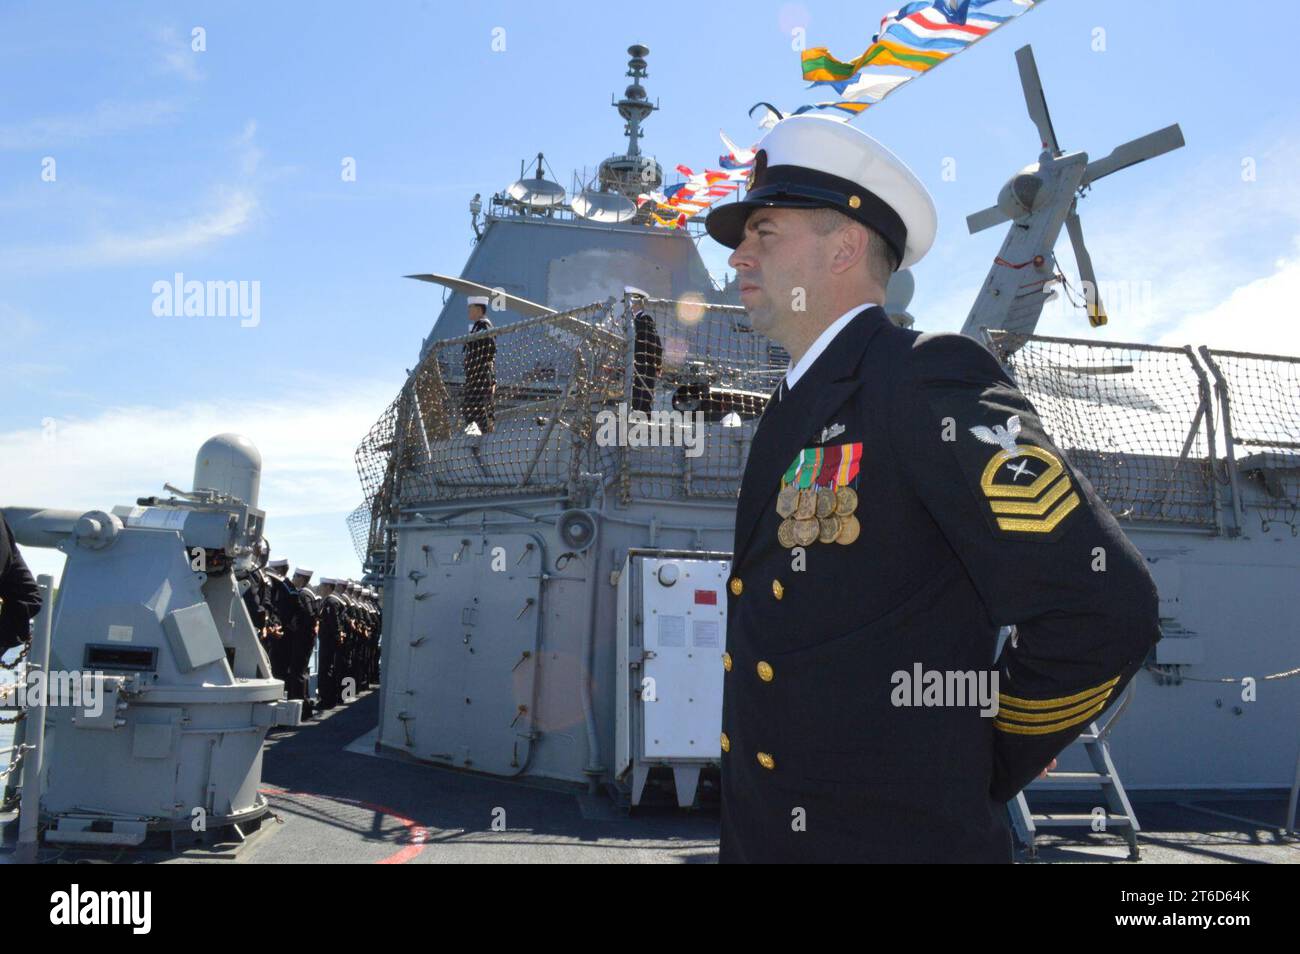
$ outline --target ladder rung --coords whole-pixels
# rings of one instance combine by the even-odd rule
[[[1034,814],[1032,817],[1037,827],[1091,827],[1095,819],[1093,814],[1062,814],[1044,815]],[[1130,827],[1132,823],[1130,817],[1123,815],[1106,814],[1107,829],[1114,827]]]
[[[1062,772],[1052,771],[1047,774],[1046,780],[1070,782],[1089,782],[1101,785],[1109,785],[1114,783],[1111,776],[1096,772],[1074,772],[1066,771]]]

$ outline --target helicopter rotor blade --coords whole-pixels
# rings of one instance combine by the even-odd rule
[[[1080,219],[1073,205],[1066,218],[1065,223],[1083,283],[1087,304],[1087,312],[1090,324],[1094,327],[1104,326],[1108,320],[1102,304],[1092,261],[1084,241]]]
[[[968,231],[972,234],[1011,220],[998,206],[993,206],[967,216]]]
[[[1088,164],[1080,184],[1081,188],[1103,177],[1135,164],[1182,147],[1185,142],[1180,126],[1176,123],[1117,147],[1108,155]]]
[[[442,285],[455,291],[468,295],[481,295],[491,297],[499,297],[510,309],[521,315],[528,317],[556,314],[556,310],[520,297],[462,278],[430,273],[408,275],[403,277]]]
[[[1031,46],[1027,45],[1017,50],[1015,54],[1029,114],[1038,130],[1042,146],[1051,149],[1054,155],[1059,155],[1061,151],[1052,124],[1036,63]]]

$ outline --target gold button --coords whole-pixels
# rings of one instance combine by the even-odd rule
[[[723,752],[730,752],[730,741],[728,736],[724,731],[720,737],[721,748]]]
[[[729,587],[732,594],[736,596],[741,595],[743,588],[743,584],[740,578],[734,576],[730,581]]]
[[[723,665],[725,671],[730,672],[732,669],[732,658],[728,652],[724,652],[722,656]]]
[[[854,195],[849,198],[848,203],[851,208],[857,209],[861,204],[861,199],[858,195]]]
[[[764,752],[758,752],[756,756],[760,765],[766,769],[771,770],[775,768],[775,761],[772,755]]]
[[[772,666],[766,661],[760,661],[757,665],[757,671],[760,679],[765,682],[771,682],[774,677],[774,671]]]
[[[775,598],[779,600],[783,597],[784,589],[779,580],[774,579],[772,583],[772,591]]]

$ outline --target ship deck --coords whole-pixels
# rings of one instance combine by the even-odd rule
[[[719,826],[716,799],[702,795],[702,808],[686,812],[669,806],[622,809],[604,794],[575,793],[571,788],[491,778],[374,754],[379,693],[369,691],[352,704],[299,727],[278,732],[266,741],[262,786],[273,814],[243,845],[170,851],[159,849],[92,849],[47,845],[40,850],[41,862],[114,862],[252,864],[481,863],[708,863],[716,861]],[[1300,861],[1300,840],[1282,833],[1286,793],[1202,793],[1175,795],[1132,794],[1140,824],[1141,864],[1292,863]],[[1069,830],[1039,835],[1039,863],[1131,863],[1121,835]],[[12,859],[17,824],[6,824],[0,863]],[[1030,798],[1036,811],[1071,808]],[[14,814],[0,815],[0,823],[13,822]]]

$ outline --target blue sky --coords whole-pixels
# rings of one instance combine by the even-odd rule
[[[518,174],[520,160],[542,150],[567,186],[569,171],[593,165],[625,143],[610,97],[624,88],[627,45],[650,46],[648,90],[663,108],[647,122],[643,147],[667,167],[716,163],[719,127],[744,144],[760,134],[746,112],[759,99],[787,108],[808,101],[789,30],[796,26],[843,58],[861,51],[891,1],[846,3],[635,4],[237,3],[5,3],[0,21],[0,503],[104,508],[188,479],[202,438],[224,429],[248,433],[265,454],[263,504],[274,549],[331,576],[357,572],[342,516],[360,500],[350,452],[398,387],[437,311],[437,291],[399,276],[423,270],[457,273],[471,250],[467,200],[506,187]],[[1037,139],[1023,107],[1012,52],[1033,43],[1061,146],[1101,155],[1117,144],[1177,120],[1188,147],[1100,182],[1080,208],[1099,278],[1149,289],[1113,314],[1105,337],[1300,353],[1294,302],[1300,291],[1300,140],[1291,52],[1284,30],[1251,31],[1248,59],[1234,57],[1232,20],[1278,9],[1260,0],[1225,7],[1163,0],[1050,0],[854,121],[900,154],[933,191],[941,219],[936,247],[915,270],[918,327],[957,330],[1003,236],[1000,228],[969,237],[963,217],[992,203],[1005,178],[1036,157]],[[197,280],[260,281],[260,322],[153,315],[153,284],[179,272]],[[1055,311],[1040,331],[1095,337],[1082,317]],[[700,248],[715,273],[725,270],[725,251],[704,238]],[[55,554],[28,550],[34,567],[57,567]],[[356,182],[341,180],[344,157],[356,159]],[[191,50],[193,27],[206,30],[206,51]],[[492,51],[493,29],[505,29],[505,51]],[[41,179],[46,157],[54,159],[55,181]],[[955,180],[943,179],[944,160],[955,162]],[[1064,245],[1060,262],[1076,277]]]

